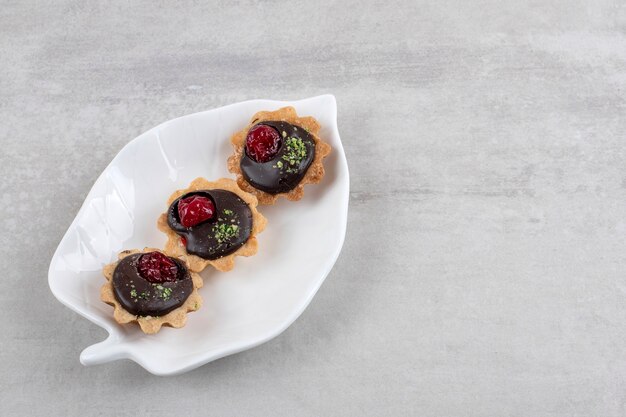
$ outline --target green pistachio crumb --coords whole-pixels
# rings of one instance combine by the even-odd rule
[[[282,157],[283,160],[287,162],[291,165],[299,164],[302,160],[306,158],[307,154],[306,143],[300,138],[294,137],[290,137],[285,142],[287,146],[287,151]]]
[[[166,302],[169,298],[170,298],[172,293],[172,289],[170,288],[164,288],[162,293],[161,296]]]
[[[229,224],[221,223],[214,226],[212,230],[214,234],[215,239],[221,244],[239,235],[239,226],[233,224]]]

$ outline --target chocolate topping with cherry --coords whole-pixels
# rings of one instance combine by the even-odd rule
[[[183,263],[179,260],[155,251],[144,254],[138,253],[130,255],[119,261],[113,273],[111,281],[115,298],[126,311],[138,316],[162,316],[181,306],[193,291],[193,282],[189,272]]]
[[[232,253],[244,245],[250,236],[253,223],[252,212],[247,203],[234,193],[230,191],[218,189],[196,191],[185,194],[171,204],[167,213],[168,226],[181,237],[181,242],[185,247],[187,252],[208,260],[214,260]],[[213,209],[212,217],[188,227],[184,224],[180,215],[180,203],[193,199],[201,199],[210,201]]]
[[[315,157],[315,141],[312,135],[303,128],[281,121],[263,121],[253,126],[248,132],[245,149],[240,162],[240,167],[245,180],[254,187],[270,194],[286,193],[295,188],[301,181]]]

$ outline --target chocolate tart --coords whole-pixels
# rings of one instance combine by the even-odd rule
[[[157,227],[167,235],[165,251],[171,255],[185,259],[191,271],[200,272],[209,265],[220,271],[228,271],[234,268],[234,256],[251,256],[257,253],[258,245],[256,235],[265,228],[267,221],[257,210],[257,198],[253,195],[241,190],[234,180],[224,178],[211,182],[203,178],[196,178],[187,189],[175,191],[168,200],[169,209],[158,218]],[[189,227],[184,226],[179,215],[179,202],[196,196],[210,200],[215,212],[211,218]]]
[[[126,250],[120,253],[118,261],[107,265],[103,269],[103,274],[107,281],[101,288],[101,300],[114,307],[113,317],[120,324],[137,322],[144,333],[149,334],[157,333],[164,326],[179,328],[185,325],[188,312],[195,311],[201,307],[202,300],[197,290],[202,287],[203,281],[199,275],[190,271],[184,261],[167,255],[166,253],[157,249],[146,248],[142,251],[136,250]],[[170,281],[152,282],[145,278],[140,272],[139,264],[142,256],[155,252],[165,255],[174,269],[175,279]]]
[[[263,111],[255,113],[249,125],[232,136],[231,141],[235,153],[228,158],[228,170],[237,176],[237,183],[244,190],[256,196],[260,205],[273,205],[280,196],[295,201],[300,200],[304,193],[304,185],[319,183],[325,174],[322,161],[331,151],[330,145],[319,138],[320,124],[312,117],[299,117],[293,107],[286,107],[273,111]],[[249,134],[260,127],[268,127],[276,131],[279,143],[269,157],[260,161],[247,150],[246,142]]]

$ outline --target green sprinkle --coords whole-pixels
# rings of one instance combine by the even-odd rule
[[[135,289],[132,289],[130,292],[131,297],[133,298],[137,298],[137,293]]]
[[[163,293],[162,291],[161,297],[162,299],[167,301],[171,296],[172,292],[172,289],[170,288],[164,288]]]
[[[283,167],[283,163],[282,161],[278,161],[277,164],[276,164],[279,169],[282,169]]]
[[[301,139],[296,137],[290,137],[285,142],[287,146],[287,151],[282,157],[283,160],[287,162],[291,165],[300,164],[307,155],[307,151],[305,142]]]
[[[282,131],[282,136],[284,139],[287,135],[286,131]]]
[[[214,234],[215,239],[217,240],[219,244],[223,243],[239,235],[239,226],[232,224],[227,224],[221,223],[214,226],[212,230]]]
[[[226,215],[232,215],[233,213],[233,211],[228,209],[224,209],[223,212]]]
[[[156,291],[155,296],[155,298],[161,298],[166,301],[170,298],[172,293],[172,289],[170,288],[165,287],[159,284],[152,284]],[[141,294],[140,298],[142,298],[147,299],[147,298],[150,294],[145,292]]]

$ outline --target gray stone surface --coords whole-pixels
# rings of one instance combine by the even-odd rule
[[[624,1],[463,1],[348,1],[314,2],[276,1],[164,2],[0,2],[0,258],[1,272],[0,415],[305,416],[622,416],[626,414],[626,19]],[[340,127],[351,169],[352,189],[348,234],[341,258],[309,308],[291,328],[267,344],[176,377],[153,377],[131,361],[86,368],[77,362],[81,349],[104,338],[106,332],[57,303],[47,287],[47,266],[55,248],[96,177],[122,146],[142,131],[173,117],[251,98],[297,99],[328,92],[337,95]]]

